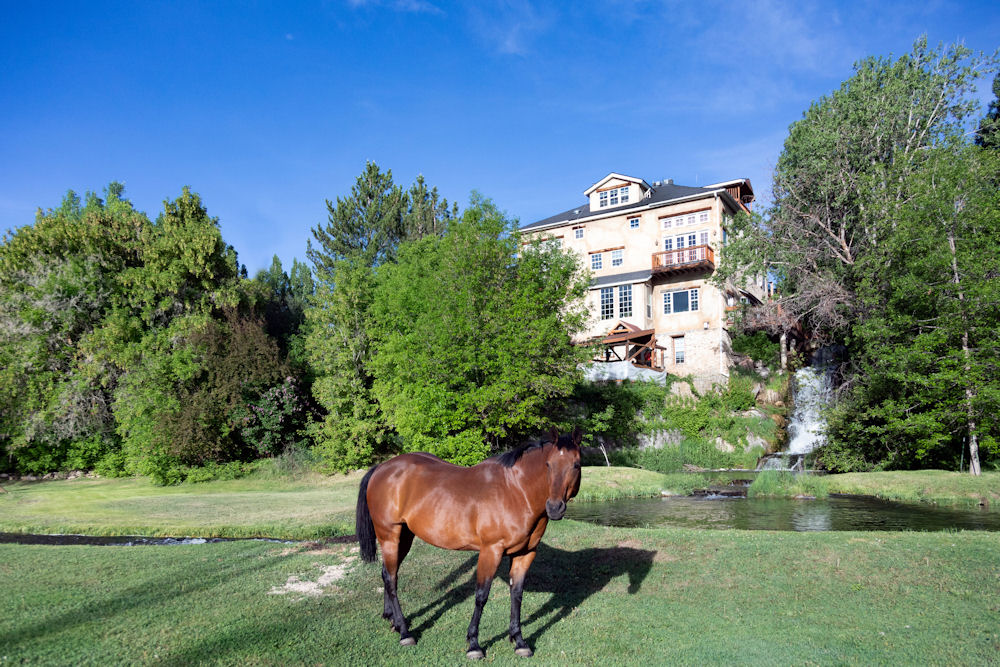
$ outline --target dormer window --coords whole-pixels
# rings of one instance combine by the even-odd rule
[[[592,212],[603,209],[629,204],[633,201],[638,201],[649,195],[652,191],[649,185],[644,180],[613,172],[588,188],[584,193],[589,199]]]
[[[617,188],[613,188],[599,193],[599,207],[617,206],[620,204],[628,203],[629,199],[629,190],[628,186],[622,186]]]

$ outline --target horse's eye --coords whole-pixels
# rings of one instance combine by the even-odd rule
[[[576,462],[574,465],[574,469],[578,469],[577,470],[581,469],[581,465],[580,462]]]

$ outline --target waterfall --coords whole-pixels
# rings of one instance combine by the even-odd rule
[[[825,425],[825,419],[822,412],[829,402],[832,390],[831,367],[826,364],[801,368],[795,374],[793,382],[794,406],[788,426],[789,440],[787,452],[791,454],[808,454],[823,442]]]
[[[832,393],[833,359],[838,351],[830,348],[822,348],[813,355],[813,365],[799,369],[795,374],[792,381],[793,401],[794,405],[788,426],[789,442],[786,451],[771,455],[762,459],[758,466],[757,470],[803,470],[805,456],[823,443],[826,423],[823,411],[829,403]]]

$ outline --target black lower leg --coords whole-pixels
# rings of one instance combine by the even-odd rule
[[[482,584],[477,584],[475,595],[475,606],[473,614],[467,634],[468,648],[467,654],[471,657],[483,657],[484,653],[478,642],[479,625],[482,612],[488,598],[492,579]]]
[[[396,582],[396,578],[388,573],[385,567],[383,567],[382,575],[385,588],[385,598],[384,603],[385,607],[383,615],[389,614],[386,617],[391,619],[393,629],[400,633],[401,641],[410,639],[411,637],[398,600]]]
[[[524,650],[529,648],[522,636],[522,632],[520,623],[521,609],[524,582],[522,580],[513,582],[511,589],[511,617],[509,631],[510,640],[514,642],[517,650]]]

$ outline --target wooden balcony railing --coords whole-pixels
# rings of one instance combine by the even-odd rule
[[[669,274],[691,272],[705,269],[714,270],[714,251],[709,245],[700,245],[685,248],[659,252],[652,254],[652,272],[657,273],[665,273]]]

